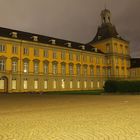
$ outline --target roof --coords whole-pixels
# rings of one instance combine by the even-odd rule
[[[28,41],[36,42],[34,39],[33,41],[33,36],[37,39],[37,42],[47,44],[52,44],[51,40],[55,40],[55,44],[53,44],[61,47],[76,49],[79,50],[92,52],[99,53],[103,53],[103,52],[97,49],[97,50],[92,46],[88,44],[84,44],[71,41],[60,39],[52,37],[50,37],[42,35],[31,33],[26,32],[22,31],[15,30],[6,28],[0,27],[0,36],[9,38],[13,38],[11,34],[12,32],[13,34],[13,32],[17,34],[17,38],[14,39],[16,39]],[[68,47],[68,42],[71,45],[69,46]]]
[[[131,64],[131,68],[140,68],[140,58],[133,58],[130,60]]]
[[[90,44],[103,40],[110,38],[115,38],[125,41],[127,40],[125,40],[120,36],[119,35],[117,31],[115,26],[110,23],[105,23],[107,24],[102,24],[102,25],[98,27],[97,33],[95,37],[90,43]]]

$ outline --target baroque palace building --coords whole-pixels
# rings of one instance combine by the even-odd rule
[[[130,60],[129,49],[129,42],[123,39],[117,32],[115,26],[111,22],[111,14],[109,10],[106,9],[101,12],[101,19],[102,23],[98,28],[97,34],[91,42],[87,44],[83,44],[65,40],[30,33],[9,29],[4,28],[0,28],[0,92],[41,92],[54,91],[77,90],[90,90],[103,89],[104,84],[106,80],[110,79],[125,78],[129,77]]]

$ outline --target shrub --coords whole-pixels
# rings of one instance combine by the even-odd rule
[[[140,92],[140,81],[123,81],[113,80],[110,80],[106,81],[104,88],[105,92]]]

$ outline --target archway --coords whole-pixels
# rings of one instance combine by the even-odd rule
[[[1,87],[0,91],[4,93],[8,93],[8,78],[6,76],[2,76],[0,79],[1,84],[0,82],[1,86],[0,89]]]

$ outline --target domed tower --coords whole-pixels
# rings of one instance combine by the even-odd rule
[[[102,24],[112,23],[111,22],[111,12],[107,9],[106,9],[102,11],[101,14],[101,18]]]
[[[107,70],[106,70],[108,78],[120,77],[120,78],[124,77],[128,77],[129,73],[130,60],[129,49],[129,42],[123,39],[118,33],[115,26],[111,23],[111,14],[110,10],[106,9],[105,9],[101,11],[101,24],[98,28],[97,32],[94,38],[89,44],[94,47],[98,48],[100,50],[104,53],[105,53],[106,59],[106,66]]]

